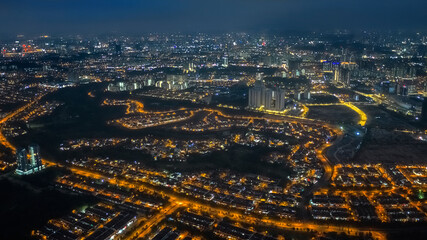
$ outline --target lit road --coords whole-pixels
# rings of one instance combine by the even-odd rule
[[[309,187],[303,192],[301,196],[302,198],[302,203],[300,209],[302,213],[302,217],[306,219],[308,218],[307,208],[306,208],[309,204],[309,200],[312,194],[313,193],[317,190],[328,185],[330,183],[333,173],[334,168],[327,158],[324,155],[325,150],[332,145],[329,143],[324,145],[316,151],[317,158],[321,161],[322,164],[324,169],[324,173],[317,183],[316,183]]]
[[[36,103],[43,97],[46,95],[41,95],[29,103],[15,110],[4,117],[5,118],[0,119],[0,144],[14,151],[16,150],[16,146],[15,148],[6,138],[3,134],[2,132],[3,124],[4,124],[11,119],[20,113],[24,111]]]
[[[359,120],[358,124],[362,126],[365,126],[367,119],[367,115],[360,109],[351,102],[345,102],[341,100],[340,99],[340,103],[336,103],[318,104],[306,104],[304,105],[309,107],[314,106],[345,106],[356,112],[359,116]],[[370,103],[369,105],[371,105]]]
[[[160,212],[153,216],[146,222],[141,226],[136,229],[126,240],[137,239],[146,239],[147,235],[151,233],[154,227],[162,221],[166,216],[171,214],[179,208],[182,205],[174,201],[171,201],[171,204],[161,210]]]
[[[358,113],[360,118],[358,124],[361,126],[365,126],[367,121],[367,115],[360,109],[353,104],[349,102],[343,102],[343,105],[348,107],[357,113]]]
[[[304,104],[307,106],[331,106],[338,105],[345,106],[356,112],[359,116],[359,120],[358,124],[361,126],[365,126],[368,118],[367,119],[367,115],[360,109],[351,102],[347,102],[345,101],[339,96],[335,94],[333,94],[329,92],[322,91],[322,93],[328,94],[336,97],[339,101],[339,103],[335,103],[317,104]],[[356,93],[360,94],[357,90]],[[371,105],[370,103],[367,105]],[[365,95],[363,94],[361,94],[361,95]]]

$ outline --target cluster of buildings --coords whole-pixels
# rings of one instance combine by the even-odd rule
[[[193,91],[170,91],[166,89],[162,88],[155,88],[157,89],[148,90],[137,94],[138,96],[168,100],[175,100],[196,103],[210,103],[212,98],[211,90],[207,93],[203,91],[197,91],[197,88]]]
[[[427,219],[427,202],[425,201],[426,185],[426,169],[425,165],[366,164],[349,164],[343,165],[339,164],[335,166],[331,187],[320,190],[316,193],[310,201],[310,212],[313,219],[326,220],[343,220],[348,221],[406,223],[425,222]]]
[[[390,178],[387,173],[387,171],[379,164],[375,165],[371,165],[367,164],[363,165],[353,164],[348,164],[343,166],[339,164],[334,166],[334,171],[333,184],[340,187],[349,187],[372,188],[387,188],[391,186]]]
[[[172,91],[177,91],[184,90],[190,87],[190,83],[188,80],[188,76],[184,74],[167,74],[164,79],[153,80],[151,77],[147,78],[130,78],[128,82],[121,81],[110,83],[107,87],[107,91],[114,92],[132,91],[152,86],[162,89]]]
[[[321,220],[337,220],[350,221],[355,220],[351,214],[348,210],[346,203],[345,198],[340,196],[326,195],[322,195],[314,195],[310,202],[310,208],[311,214],[314,219]]]
[[[272,240],[276,239],[276,238],[252,231],[246,229],[224,221],[218,221],[214,219],[201,215],[189,212],[183,212],[177,214],[177,219],[176,221],[190,228],[196,229],[200,231],[209,232],[213,233],[215,236],[226,239],[258,240]],[[197,239],[197,237],[193,238],[189,236],[187,231],[179,230],[179,226],[178,228],[170,226],[163,226],[159,231],[155,233],[153,238],[150,239],[155,240],[171,240],[182,239],[186,240]]]
[[[266,87],[259,78],[255,83],[254,87],[249,89],[248,100],[249,98],[248,108],[261,109],[276,111],[283,111],[285,108],[285,91],[279,87],[273,88]]]
[[[169,227],[164,227],[156,234],[155,234],[153,238],[150,239],[153,240],[174,240],[179,239],[180,235],[181,237],[181,233],[180,231],[175,229],[175,230]],[[192,238],[188,236],[182,239],[186,240],[192,240]]]
[[[86,161],[71,161],[73,165],[83,167],[89,170],[94,170],[109,174],[117,174],[136,181],[170,189],[177,193],[183,194],[198,199],[233,208],[249,212],[256,212],[278,217],[283,218],[293,218],[296,216],[297,208],[301,203],[301,198],[292,194],[283,194],[283,188],[277,180],[258,175],[244,174],[240,174],[223,171],[194,173],[190,174],[162,172],[148,169],[137,163],[128,163],[124,161],[101,159],[90,159]],[[88,184],[79,183],[81,184],[67,184],[75,187]],[[99,191],[99,194],[105,194],[104,191]],[[92,186],[99,186],[98,183]],[[127,201],[125,197],[123,201]]]
[[[70,140],[61,144],[59,149],[62,151],[72,151],[88,149],[92,149],[113,148],[131,150],[143,151],[151,155],[154,160],[183,161],[186,161],[191,154],[205,154],[218,150],[223,150],[230,145],[224,143],[224,141],[220,139],[207,139],[181,140],[156,138],[152,136],[148,136],[143,138],[122,138],[100,139],[82,139]]]
[[[115,83],[110,83],[107,87],[107,91],[113,92],[132,91],[137,90],[143,88],[143,86],[148,86],[143,84],[145,83],[135,82],[117,82]]]
[[[119,118],[121,119],[112,120],[107,123],[111,124],[117,124],[125,128],[132,129],[140,129],[158,126],[175,123],[190,119],[194,115],[195,111],[187,110],[181,110],[167,113],[148,113],[141,115],[127,117]]]
[[[154,160],[185,161],[192,155],[200,154],[201,155],[210,153],[215,151],[219,151],[227,149],[234,145],[251,146],[257,146],[280,147],[285,145],[284,141],[279,139],[269,138],[259,134],[248,133],[246,134],[230,134],[222,138],[200,139],[194,139],[188,140],[168,138],[157,138],[152,136],[148,136],[143,138],[113,138],[91,139],[79,139],[71,140],[61,143],[59,149],[62,151],[73,151],[93,149],[111,148],[131,150],[143,151],[151,155]]]
[[[26,122],[27,123],[31,122],[37,118],[42,116],[46,116],[52,114],[54,110],[63,105],[63,103],[56,101],[48,101],[35,105],[34,105],[16,116],[15,119],[20,119]]]
[[[54,240],[62,239],[73,240],[82,239],[97,240],[114,239],[121,235],[136,222],[137,214],[133,209],[129,209],[106,202],[102,202],[92,206],[91,206],[81,211],[75,211],[65,216],[58,219],[51,219],[48,223],[38,230],[34,231],[33,235],[41,239]]]
[[[279,181],[266,177],[256,175],[231,173],[232,172],[212,172],[210,173],[202,173],[198,175],[191,175],[185,178],[181,184],[181,192],[196,198],[212,202],[216,204],[242,210],[248,212],[253,212],[281,218],[296,218],[297,208],[301,202],[300,197],[290,194],[284,194],[284,189],[280,186]]]
[[[6,116],[16,108],[57,89],[92,82],[108,83],[107,91],[114,92],[139,90],[137,96],[167,100],[206,103],[228,97],[232,104],[220,104],[234,110],[239,102],[248,103],[248,109],[283,113],[289,107],[296,108],[297,104],[291,100],[311,100],[311,89],[321,90],[332,86],[340,95],[336,102],[357,101],[362,96],[393,111],[427,120],[426,38],[420,34],[409,37],[401,35],[362,34],[358,37],[343,33],[328,36],[316,33],[285,37],[244,34],[212,35],[205,34],[185,35],[148,34],[142,37],[92,38],[55,38],[19,39],[1,44],[0,71],[0,116]],[[327,127],[285,122],[261,117],[229,116],[217,110],[196,108],[192,110],[183,109],[167,112],[146,112],[141,104],[123,100],[105,104],[127,106],[127,116],[109,122],[131,129],[139,129],[162,126],[176,134],[210,132],[216,138],[184,140],[178,137],[162,138],[149,135],[137,138],[81,139],[67,141],[59,146],[62,151],[107,148],[147,151],[155,160],[184,161],[192,154],[203,154],[226,149],[235,144],[246,146],[266,146],[278,151],[262,159],[270,163],[283,164],[292,168],[287,186],[280,185],[278,180],[259,175],[239,174],[228,171],[181,173],[149,169],[137,163],[104,159],[75,160],[70,162],[71,167],[124,178],[191,199],[251,214],[286,219],[295,219],[306,210],[311,218],[319,221],[400,222],[426,222],[427,203],[424,198],[427,181],[426,167],[422,165],[339,164],[333,167],[331,185],[309,197],[304,193],[329,173],[317,150],[334,135]],[[63,190],[96,196],[102,203],[51,221],[36,233],[40,237],[50,239],[112,239],[121,235],[140,218],[148,218],[162,209],[167,201],[153,192],[130,191],[111,179],[96,179],[82,176],[77,173],[65,176],[57,181],[57,187]],[[195,212],[184,211],[175,216],[177,222],[199,229],[208,229],[220,238],[243,239],[271,239],[254,231]],[[38,145],[31,145],[26,149],[18,149],[16,154],[17,174],[24,175],[35,173],[44,168]],[[40,116],[51,113],[62,103],[45,101],[30,108],[11,119],[28,123]],[[186,238],[183,232],[174,227],[164,227],[153,236],[156,240]],[[354,153],[353,149],[360,147],[361,141],[355,141],[342,147],[336,156],[341,159]],[[18,136],[26,132],[22,127],[6,125],[1,127],[7,137]],[[289,148],[290,154],[280,153],[279,148]],[[306,198],[310,199],[307,210],[304,205]],[[76,60],[76,56],[84,54],[85,58]]]
[[[278,181],[261,175],[240,174],[228,171],[199,172],[189,174],[160,172],[148,169],[137,163],[131,163],[124,161],[101,159],[91,159],[87,161],[81,160],[70,162],[74,165],[93,171],[123,176],[138,182],[150,184],[168,189],[191,198],[198,199],[218,205],[251,213],[255,213],[272,217],[283,218],[297,218],[298,214],[303,206],[302,199],[298,193],[286,192],[289,188],[280,185]],[[409,190],[406,194],[398,189],[386,192],[382,186],[367,186],[363,188],[355,185],[345,188],[336,185],[331,189],[324,189],[314,194],[309,203],[309,211],[312,218],[317,220],[393,222],[420,222],[426,220],[427,203],[424,201],[422,192]],[[75,180],[73,184],[68,183],[69,187],[84,189],[79,191],[97,192],[98,195],[109,195],[109,199],[119,202],[129,202],[133,198],[129,193],[100,188],[100,184],[94,183],[90,185]],[[197,229],[208,228],[213,224],[204,218],[187,214],[177,220],[183,222],[191,222]],[[365,174],[377,174],[375,169],[368,169],[372,166],[365,166],[361,169],[354,170],[360,172],[365,171]],[[404,186],[394,185],[398,188],[408,189]]]
[[[302,193],[307,188],[317,183],[320,179],[325,173],[325,170],[318,157],[315,150],[322,142],[318,140],[316,143],[310,141],[305,144],[298,145],[294,146],[289,156],[285,157],[285,164],[292,168],[294,170],[289,177],[290,181],[287,186],[288,191],[292,193]]]
[[[206,95],[190,95],[195,92],[185,92],[191,87],[204,88],[217,84],[229,87],[231,83],[242,83],[250,86],[258,73],[263,73],[265,85],[257,81],[247,94],[240,94],[240,98],[247,100],[249,108],[282,111],[287,107],[286,99],[294,93],[297,100],[311,98],[304,93],[318,86],[333,85],[370,94],[383,94],[384,100],[398,96],[398,100],[381,101],[390,108],[397,103],[403,104],[401,113],[406,115],[408,111],[420,120],[422,102],[417,99],[426,91],[425,64],[422,59],[426,55],[424,48],[425,36],[404,37],[400,34],[390,36],[381,34],[363,33],[358,37],[345,33],[335,33],[331,39],[322,34],[313,33],[287,36],[260,36],[248,34],[213,35],[206,34],[184,35],[148,34],[140,38],[124,36],[109,38],[54,38],[47,36],[31,39],[19,38],[14,41],[2,43],[0,65],[0,87],[7,91],[0,99],[0,110],[2,102],[16,102],[46,89],[62,86],[73,86],[88,82],[111,82],[106,89],[110,91],[132,91],[147,86],[155,86],[157,90],[146,94],[159,98],[209,102],[208,98],[215,94],[212,90]],[[60,56],[59,61],[45,60],[47,53]],[[74,55],[85,54],[85,59],[76,61]],[[349,46],[359,44],[367,46],[363,48],[353,48]],[[18,64],[21,60],[31,64]],[[416,111],[410,110],[415,107]]]
[[[294,138],[302,143],[290,158],[292,163],[291,166],[299,171],[291,178],[295,181],[300,182],[305,181],[307,185],[312,183],[310,181],[320,177],[322,168],[316,159],[316,155],[313,151],[334,134],[323,126],[307,125],[296,123],[288,123],[268,121],[261,119],[237,119],[229,118],[212,113],[208,113],[205,118],[201,118],[195,121],[176,126],[169,126],[170,131],[182,130],[197,134],[198,132],[209,131],[226,131],[219,137],[214,137],[207,139],[203,138],[199,138],[195,134],[193,139],[182,139],[178,137],[160,138],[152,136],[148,136],[141,138],[111,138],[77,139],[71,140],[61,143],[60,148],[61,151],[72,151],[88,149],[99,149],[106,148],[127,149],[144,151],[150,154],[155,160],[166,159],[170,161],[185,161],[190,155],[199,154],[204,154],[216,151],[228,149],[232,146],[237,145],[254,147],[255,146],[262,146],[272,148],[289,147],[288,140],[268,135],[271,134],[282,134]],[[313,172],[309,169],[316,169],[316,172],[310,177],[303,172]],[[237,132],[230,132],[234,128],[241,129]],[[167,116],[163,116],[162,121],[168,120]]]
[[[156,81],[155,86],[161,88],[168,90],[172,90],[175,91],[180,90],[184,90],[188,88],[189,87],[189,83],[186,75],[180,74],[168,74],[165,80]]]
[[[32,144],[28,146],[28,153],[25,148],[21,148],[16,151],[16,157],[17,165],[16,174],[21,175],[28,175],[37,172],[41,171],[45,166],[42,164],[42,160],[40,154],[40,148],[37,144]]]
[[[332,193],[316,193],[310,201],[310,212],[313,219],[320,220],[350,221],[373,222],[423,222],[427,220],[426,210],[425,206],[421,206],[416,202],[409,201],[408,198],[400,193],[364,192],[360,193],[356,192],[338,192]]]
[[[334,174],[332,177],[332,184],[337,187],[343,188],[362,189],[386,189],[395,186],[406,188],[411,187],[424,187],[427,183],[427,173],[424,165],[416,165],[386,164],[356,164],[338,164],[334,166]]]
[[[82,239],[101,240],[108,239],[116,239],[122,237],[131,230],[143,219],[148,218],[162,209],[168,199],[163,197],[157,193],[126,189],[120,186],[112,185],[105,181],[94,181],[90,178],[72,174],[61,177],[56,180],[55,187],[59,190],[82,195],[93,196],[98,200],[97,204],[78,210],[74,210],[69,214],[60,218],[49,220],[47,224],[33,232],[34,236],[39,238],[52,240],[61,239],[73,240]]]

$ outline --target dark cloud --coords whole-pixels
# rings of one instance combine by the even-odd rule
[[[363,29],[374,30],[427,30],[427,1],[423,0],[275,0],[36,0],[14,0],[0,3],[0,22],[1,34],[6,35],[21,33],[27,34],[50,33],[101,33],[112,32],[135,33],[155,31],[159,32],[198,31],[204,32],[239,31],[275,31],[298,30],[329,30],[340,29],[359,30]]]

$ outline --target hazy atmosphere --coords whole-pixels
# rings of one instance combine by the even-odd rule
[[[231,0],[158,0],[154,1],[144,0],[16,0],[12,1],[1,1],[0,6],[0,25],[2,35],[13,34],[31,34],[46,33],[51,34],[58,33],[62,34],[75,33],[105,33],[118,32],[122,33],[165,32],[194,32],[249,31],[278,32],[290,30],[333,30],[337,29],[364,30],[426,30],[427,12],[426,14],[427,2],[422,0],[321,0]]]

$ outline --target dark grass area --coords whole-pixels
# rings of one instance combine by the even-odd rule
[[[370,105],[365,106],[361,105],[359,108],[367,114],[368,118],[367,125],[371,127],[378,127],[384,129],[409,129],[411,130],[417,128],[413,124],[413,122],[410,122],[408,118],[397,113],[391,111],[381,106],[368,106]]]
[[[321,120],[332,123],[341,124],[356,124],[359,120],[359,116],[356,112],[345,106],[334,105],[332,106],[313,106],[309,107],[308,118]]]
[[[310,100],[307,100],[307,103],[325,104],[328,103],[338,103],[339,101],[340,100],[336,97],[332,95],[322,94],[312,94]]]

